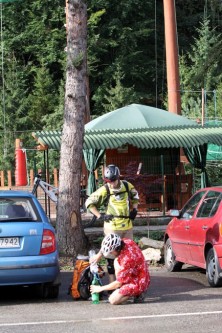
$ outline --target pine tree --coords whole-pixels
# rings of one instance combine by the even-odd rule
[[[57,214],[57,226],[59,246],[61,253],[69,254],[75,257],[79,253],[86,251],[87,242],[81,225],[80,204],[80,186],[81,178],[82,156],[84,127],[84,123],[86,108],[86,93],[87,95],[86,84],[87,75],[86,66],[87,42],[87,10],[86,1],[82,0],[68,0],[67,43],[67,60],[66,83],[65,104],[63,128],[61,143],[61,151],[59,181],[59,196]]]
[[[199,109],[199,118],[201,115],[201,103],[202,89],[207,92],[208,104],[207,108],[208,112],[208,116],[213,116],[214,105],[213,96],[213,91],[217,88],[217,83],[221,81],[221,75],[222,63],[219,56],[222,45],[222,36],[213,29],[210,28],[210,23],[208,19],[204,19],[203,23],[201,23],[201,27],[197,29],[199,35],[194,40],[194,42],[191,46],[191,51],[181,57],[180,62],[181,87],[182,95],[182,104],[183,114],[189,117],[197,116],[195,109]]]

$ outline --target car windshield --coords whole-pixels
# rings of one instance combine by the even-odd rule
[[[37,216],[36,211],[34,208],[33,202],[27,198],[0,198],[0,221],[11,221],[15,220],[24,221],[35,221],[37,220]]]

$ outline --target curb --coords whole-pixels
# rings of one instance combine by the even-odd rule
[[[137,237],[145,237],[150,238],[150,234],[148,234],[152,231],[160,231],[165,232],[167,225],[151,226],[145,225],[147,226],[134,226],[133,229],[133,235]],[[103,227],[91,227],[89,228],[85,228],[84,231],[85,234],[91,244],[98,240],[97,239],[101,237],[102,239],[104,236]]]

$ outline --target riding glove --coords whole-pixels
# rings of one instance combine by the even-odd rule
[[[137,209],[135,208],[134,207],[132,211],[130,211],[129,217],[132,221],[133,220],[136,218],[137,213]]]

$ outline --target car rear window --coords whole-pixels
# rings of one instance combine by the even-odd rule
[[[39,215],[35,206],[32,200],[28,198],[13,198],[9,197],[11,198],[0,198],[0,221],[18,220],[20,221],[24,220],[25,221],[36,221],[39,219]]]

